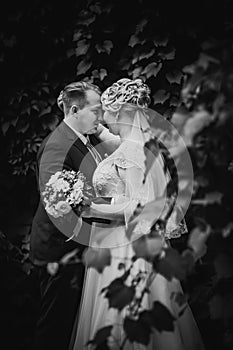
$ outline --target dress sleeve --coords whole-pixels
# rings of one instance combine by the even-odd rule
[[[145,170],[145,164],[143,156],[139,148],[134,150],[130,149],[131,153],[125,152],[117,159],[115,160],[115,164],[118,174],[125,184],[125,189],[124,198],[122,196],[118,199],[121,203],[124,199],[128,204],[125,208],[125,218],[126,226],[134,211],[139,203],[143,205],[159,197],[164,196],[164,200],[166,201],[166,186],[169,180],[168,175],[164,173],[163,166],[163,160],[160,156],[154,163],[154,168],[151,169],[152,177],[144,184],[143,182]],[[180,220],[182,213],[176,205],[171,215],[168,220],[165,235],[166,239],[176,238],[187,232],[187,227],[184,219]]]
[[[125,189],[124,194],[118,197],[117,201],[121,202],[126,201],[125,214],[125,219],[126,225],[137,206],[140,201],[145,197],[143,186],[144,170],[143,166],[141,166],[133,159],[128,159],[123,155],[115,160],[114,164],[116,168],[118,175],[125,184]]]

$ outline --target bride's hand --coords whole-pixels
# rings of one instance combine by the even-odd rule
[[[91,207],[93,206],[88,206],[90,207],[86,207],[83,211],[82,210],[81,217],[85,218],[98,217],[99,212],[95,209]]]
[[[100,218],[105,218],[108,216],[108,212],[107,207],[110,205],[102,204],[97,204],[93,202],[92,201],[91,206],[87,207],[82,211],[81,216],[84,218],[89,218],[93,217]]]
[[[119,209],[108,204],[96,204],[92,202],[91,206],[83,211],[81,215],[84,218],[90,218],[94,217],[98,218],[111,220],[118,221],[124,220],[124,216]]]

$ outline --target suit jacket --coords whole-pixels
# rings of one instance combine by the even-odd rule
[[[60,125],[42,142],[37,155],[37,169],[36,173],[39,190],[43,190],[44,186],[52,175],[56,172],[63,169],[69,170],[80,171],[85,175],[90,185],[92,185],[92,177],[96,167],[96,162],[84,144],[77,136],[72,129],[62,121]],[[77,215],[71,215],[71,219],[68,220],[69,215],[62,220],[53,218],[46,213],[43,203],[41,199],[32,222],[30,249],[30,258],[34,264],[39,265],[47,264],[48,262],[57,261],[63,256],[70,251],[77,248],[81,251],[86,247],[72,240],[68,242],[65,241],[73,234],[73,230],[77,222]],[[82,228],[79,233],[80,240],[78,241],[87,245],[91,229],[91,219],[83,220]],[[98,139],[92,134],[89,139],[93,145],[98,145]],[[98,150],[103,156],[104,149],[100,147]]]

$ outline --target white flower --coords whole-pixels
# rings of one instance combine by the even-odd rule
[[[48,214],[56,218],[61,217],[71,211],[71,206],[80,204],[84,198],[85,184],[85,177],[82,173],[68,170],[62,170],[64,171],[59,171],[52,175],[46,185],[45,190],[42,194],[44,201],[45,205],[45,209]]]
[[[77,190],[75,189],[83,189],[84,187],[84,182],[82,180],[78,179],[74,185],[73,188],[73,189]]]
[[[55,206],[55,210],[59,213],[59,217],[60,216],[64,215],[70,212],[71,210],[71,206],[65,201],[59,201]]]
[[[45,208],[48,214],[56,218],[59,218],[57,217],[61,216],[54,207],[55,206],[47,206],[47,204]]]
[[[68,182],[62,179],[58,179],[54,184],[53,182],[53,187],[58,191],[63,190],[61,191],[65,191],[69,189],[69,187],[70,187]]]
[[[55,183],[58,179],[59,175],[60,177],[60,172],[56,172],[56,173],[52,175],[47,183],[47,185],[51,185]]]
[[[83,197],[83,193],[81,189],[75,189],[71,192],[71,196],[74,200],[79,202]]]

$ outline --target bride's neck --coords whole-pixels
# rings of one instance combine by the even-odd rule
[[[128,125],[126,126],[124,125],[120,131],[119,134],[121,141],[122,142],[130,138],[132,130],[132,125]]]

